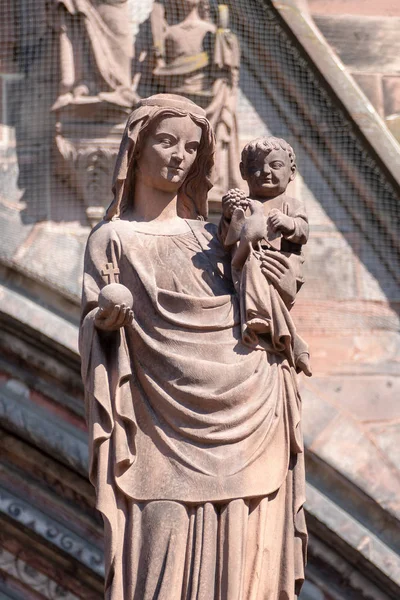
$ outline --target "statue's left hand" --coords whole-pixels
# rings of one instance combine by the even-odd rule
[[[99,308],[95,316],[95,327],[104,331],[114,331],[132,323],[134,315],[132,310],[123,304],[121,305],[115,305],[110,312],[106,311],[103,309]]]
[[[291,307],[295,300],[297,289],[297,284],[295,274],[288,258],[279,252],[271,250],[264,250],[261,260],[261,270],[264,275],[275,287],[285,303],[287,307]]]

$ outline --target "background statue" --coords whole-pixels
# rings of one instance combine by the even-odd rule
[[[71,103],[93,102],[93,97],[115,104],[130,108],[136,99],[131,89],[131,67],[133,52],[133,40],[128,9],[128,0],[54,0],[50,5],[52,18],[59,35],[60,69],[60,94],[52,109],[57,110]]]
[[[212,198],[220,200],[222,193],[230,187],[242,185],[239,170],[238,134],[236,116],[236,106],[239,74],[240,52],[237,38],[228,28],[228,6],[219,5],[218,26],[211,21],[209,4],[207,0],[166,0],[166,3],[155,2],[150,20],[139,35],[136,46],[136,61],[135,72],[142,72],[141,87],[143,95],[156,92],[170,92],[186,96],[204,108],[216,135],[216,163]]]
[[[103,221],[90,234],[86,251],[80,343],[91,449],[91,480],[96,487],[98,508],[104,514],[106,554],[106,599],[220,600],[297,598],[304,576],[306,534],[303,507],[305,485],[298,390],[295,371],[283,354],[249,348],[242,340],[239,299],[231,278],[231,257],[222,244],[215,226],[205,221],[215,138],[203,110],[188,100],[176,95],[158,95],[140,101],[128,120],[117,161],[114,178],[114,198]],[[261,276],[292,304],[296,294],[296,276],[287,257],[267,248]]]
[[[120,139],[129,112],[137,100],[132,80],[133,34],[129,11],[128,0],[53,0],[50,6],[59,44],[59,94],[52,107],[52,113],[55,118],[55,142],[53,146],[55,187],[64,191],[67,183],[70,196],[79,203],[88,223],[94,225],[100,220],[109,201],[109,190]]]

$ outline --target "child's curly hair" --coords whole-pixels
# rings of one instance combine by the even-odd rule
[[[250,157],[260,151],[268,154],[273,150],[277,150],[282,149],[287,152],[290,160],[292,170],[297,170],[296,161],[296,155],[291,145],[283,139],[272,136],[267,137],[260,137],[246,144],[241,153],[241,160],[244,170],[246,171]]]

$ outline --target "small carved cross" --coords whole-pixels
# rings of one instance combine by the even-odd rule
[[[118,283],[118,282],[120,271],[118,267],[114,267],[112,263],[107,263],[104,268],[101,272],[102,276],[105,278],[106,284],[113,283]]]

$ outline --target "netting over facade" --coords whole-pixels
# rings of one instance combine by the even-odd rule
[[[391,387],[398,371],[400,290],[400,198],[398,185],[348,113],[269,0],[232,0],[219,5],[217,0],[199,0],[192,15],[193,0],[0,0],[0,273],[3,283],[77,323],[84,248],[90,227],[99,220],[112,197],[111,182],[114,164],[127,116],[139,98],[159,92],[172,92],[186,95],[205,108],[217,136],[217,162],[214,187],[210,193],[210,217],[217,222],[222,194],[232,187],[247,188],[239,173],[240,150],[248,141],[266,134],[286,139],[295,149],[298,173],[289,190],[292,195],[304,199],[310,222],[310,238],[305,248],[305,282],[293,311],[295,324],[311,346],[315,405],[331,394],[338,406],[369,397],[375,407],[382,386]],[[366,434],[386,453],[389,443],[370,428]],[[310,588],[310,598],[321,596]],[[359,402],[360,414],[368,404]],[[357,485],[369,470],[367,464]]]
[[[333,298],[348,302],[369,300],[396,303],[399,299],[399,214],[398,191],[348,114],[331,92],[273,7],[266,0],[236,1],[219,7],[216,2],[200,2],[196,19],[187,22],[188,8],[182,0],[164,2],[113,2],[23,0],[3,2],[1,83],[2,87],[2,116],[0,149],[3,164],[0,181],[4,229],[2,255],[8,262],[24,257],[22,268],[35,276],[49,278],[53,284],[76,297],[79,293],[80,252],[87,232],[83,227],[98,220],[111,198],[111,176],[121,134],[129,111],[139,97],[162,91],[186,94],[204,107],[218,135],[216,183],[210,195],[211,210],[218,213],[220,196],[228,187],[245,186],[238,172],[239,150],[252,138],[269,133],[287,139],[295,149],[300,174],[292,186],[292,193],[304,197],[310,217],[312,236],[308,249],[309,283],[302,297],[325,300],[324,284],[337,278]],[[359,308],[346,319],[342,314],[325,322],[324,327],[350,329],[366,315]],[[61,278],[51,273],[47,244],[68,259]],[[380,327],[393,326],[392,313],[375,314],[370,319]],[[31,229],[42,223],[60,224],[63,234],[47,225],[46,233]],[[20,248],[28,233],[35,238],[30,254]],[[313,328],[305,313],[305,329]]]

